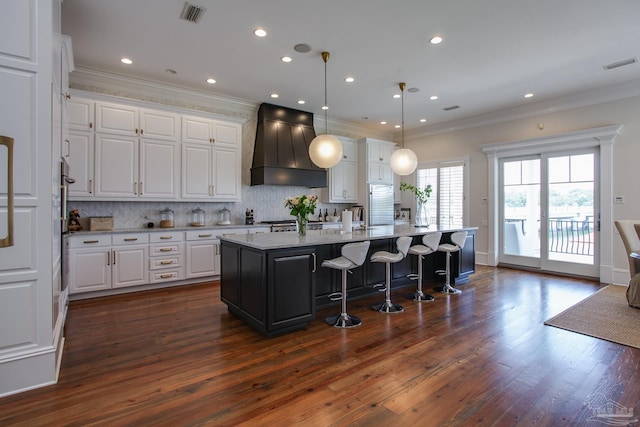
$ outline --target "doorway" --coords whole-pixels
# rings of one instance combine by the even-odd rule
[[[546,271],[572,274],[590,277],[599,277],[599,213],[598,148],[501,158],[499,164],[499,247],[498,258],[501,263],[540,269]]]

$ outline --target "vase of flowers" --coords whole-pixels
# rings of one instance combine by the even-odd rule
[[[296,217],[297,231],[299,235],[306,235],[306,231],[309,220],[309,215],[314,214],[318,197],[314,195],[302,195],[302,196],[291,198],[287,198],[284,206],[290,209],[290,214]]]
[[[432,187],[430,183],[422,189],[410,184],[401,181],[399,189],[402,191],[411,191],[415,195],[417,206],[415,220],[415,224],[421,226],[428,227],[430,224],[429,212],[426,208],[426,204],[432,192]]]

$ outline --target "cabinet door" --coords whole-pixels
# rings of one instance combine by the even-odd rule
[[[159,199],[178,199],[179,170],[179,152],[178,145],[174,143],[161,141],[152,141],[144,139],[140,141],[140,155],[139,194],[142,198]]]
[[[357,202],[358,170],[358,166],[357,162],[344,162],[343,167],[343,174],[344,202]]]
[[[102,247],[102,248],[69,250],[68,254],[69,260],[69,285],[70,293],[75,293],[102,290],[111,288],[111,266],[112,260],[110,247]]]
[[[329,202],[340,202],[344,201],[346,193],[345,192],[345,173],[344,171],[346,162],[342,161],[329,170],[329,185],[330,197]]]
[[[148,282],[148,245],[141,246],[128,246],[114,247],[112,252],[113,288],[133,286],[145,284]]]
[[[67,137],[69,154],[67,158],[69,166],[69,173],[71,178],[75,179],[75,183],[69,185],[69,198],[84,198],[93,196],[94,172],[94,134],[90,132],[85,132],[71,131]]]
[[[96,131],[98,132],[134,136],[139,134],[138,109],[134,107],[125,105],[115,104],[100,102],[96,102]]]
[[[93,101],[81,98],[71,97],[68,101],[67,110],[68,108],[68,125],[69,129],[72,129],[86,131],[94,130],[94,116],[95,102]]]
[[[152,139],[159,139],[175,141],[179,141],[179,133],[180,123],[178,115],[157,110],[141,109],[140,112],[140,135]]]
[[[215,200],[234,201],[239,201],[241,188],[240,181],[240,152],[236,149],[230,149],[215,147],[213,151],[213,173],[214,177],[213,188],[213,195]]]
[[[315,316],[315,279],[317,266],[315,248],[308,248],[282,250],[269,253],[268,263],[270,271],[268,283],[268,324],[270,330],[283,328],[310,320]]]
[[[212,121],[207,119],[187,116],[183,116],[182,121],[182,142],[201,143],[208,144],[212,143]]]
[[[211,199],[212,195],[212,149],[211,144],[207,145],[190,144],[182,143],[182,199]]]
[[[187,245],[187,278],[191,278],[218,275],[220,272],[220,258],[219,241],[215,240],[203,240],[205,241],[189,242]]]
[[[213,142],[216,144],[238,147],[240,143],[241,139],[241,126],[236,124],[220,122],[213,122],[212,126],[213,134]]]
[[[96,158],[95,173],[95,197],[116,198],[137,198],[139,190],[138,181],[138,139],[121,136],[96,134],[95,153]]]

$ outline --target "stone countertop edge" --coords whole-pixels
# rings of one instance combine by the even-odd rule
[[[296,247],[314,246],[339,243],[349,243],[367,240],[385,239],[406,236],[422,235],[437,232],[452,232],[466,230],[477,230],[479,227],[465,227],[448,229],[433,227],[418,227],[414,225],[392,225],[387,226],[374,226],[364,231],[356,230],[350,233],[343,233],[340,229],[317,230],[309,230],[305,236],[299,236],[296,231],[289,232],[254,234],[219,235],[220,240],[245,246],[260,250],[282,249]]]
[[[182,226],[167,228],[162,228],[158,227],[148,228],[144,227],[123,229],[103,230],[85,230],[68,232],[68,235],[81,235],[104,234],[130,233],[153,232],[191,231],[204,230],[223,230],[262,228],[270,228],[270,224],[263,224],[258,223],[251,225],[240,224],[220,225],[208,225],[200,227],[192,226]]]

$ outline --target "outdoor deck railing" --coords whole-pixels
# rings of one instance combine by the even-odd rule
[[[582,255],[594,255],[594,222],[586,220],[566,219],[549,219],[549,252]]]

